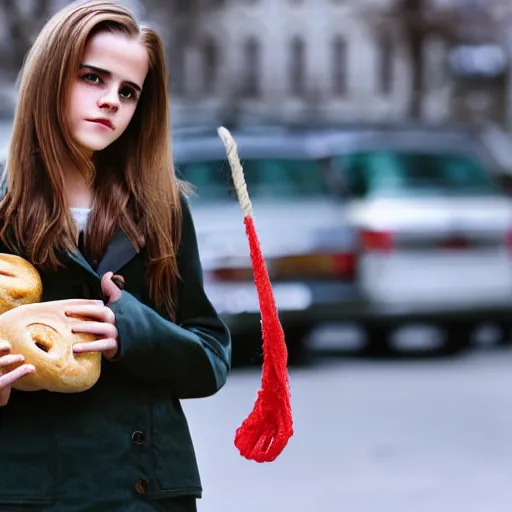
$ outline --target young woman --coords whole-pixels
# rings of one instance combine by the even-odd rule
[[[230,365],[231,337],[204,292],[195,231],[182,184],[175,177],[172,164],[166,72],[162,42],[155,32],[138,24],[128,9],[114,0],[71,4],[48,21],[28,54],[20,74],[19,95],[5,174],[5,185],[0,210],[0,252],[19,254],[38,267],[43,281],[44,301],[67,312],[91,317],[91,321],[71,325],[76,332],[96,333],[99,341],[74,346],[75,353],[95,351],[103,352],[102,375],[90,391],[72,394],[17,391],[10,386],[25,373],[38,371],[2,343],[0,355],[0,509],[78,512],[107,512],[194,511],[202,491],[193,445],[179,399],[212,396],[225,384]],[[14,371],[5,371],[14,359],[18,365]]]

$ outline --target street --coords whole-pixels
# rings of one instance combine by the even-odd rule
[[[260,375],[257,369],[236,369],[224,389],[212,398],[184,403],[195,441],[203,480],[204,496],[199,505],[199,512],[331,512],[510,512],[512,499],[512,349],[478,350],[457,358],[413,361],[371,361],[343,358],[321,359],[304,368],[291,370],[291,380],[295,433],[281,456],[273,463],[261,465],[241,458],[233,443],[236,429],[251,410],[259,384]]]

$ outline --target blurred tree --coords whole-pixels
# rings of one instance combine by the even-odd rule
[[[171,90],[179,96],[185,93],[186,57],[187,49],[190,45],[191,36],[196,33],[199,17],[198,0],[169,0],[165,3],[158,0],[144,0],[142,17],[158,31],[162,39],[169,64],[169,78]]]
[[[257,84],[246,83],[252,77],[242,73],[243,78],[236,79],[222,92],[216,88],[223,57],[222,49],[218,47],[211,30],[212,18],[216,11],[227,7],[227,0],[169,0],[165,3],[160,0],[143,0],[144,18],[156,26],[163,39],[169,64],[170,86],[172,95],[193,106],[204,97],[220,94],[219,115],[223,118],[219,121],[233,128],[238,123],[242,114],[240,106],[250,93],[247,88],[254,84],[253,97],[258,95]]]
[[[9,73],[17,72],[21,65],[25,56],[37,34],[49,16],[52,14],[53,8],[51,0],[32,0],[21,2],[18,0],[0,0],[0,10],[4,23],[5,37],[7,41],[7,45],[2,45],[1,53],[2,71]]]
[[[405,47],[409,55],[411,66],[411,90],[409,110],[410,117],[417,119],[422,117],[425,84],[426,59],[425,49],[428,42],[434,38],[444,41],[450,46],[459,40],[462,26],[462,19],[460,10],[456,7],[436,7],[431,0],[395,0],[388,10],[368,10],[365,14],[380,38],[383,34],[394,34]]]

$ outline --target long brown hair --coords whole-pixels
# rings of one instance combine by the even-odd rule
[[[167,75],[163,45],[160,38],[152,29],[138,24],[131,12],[119,2],[94,0],[85,3],[76,1],[55,14],[45,25],[28,53],[19,76],[19,92],[6,168],[7,192],[0,206],[1,229],[0,237],[10,247],[6,231],[9,224],[14,230],[16,241],[34,264],[43,269],[57,269],[60,265],[58,251],[77,251],[77,228],[70,215],[64,188],[64,171],[71,165],[90,178],[95,191],[90,221],[86,233],[88,256],[96,260],[102,257],[117,225],[140,251],[144,245],[146,250],[150,298],[159,310],[174,318],[176,306],[175,290],[178,278],[177,251],[181,236],[181,222],[180,193],[186,191],[186,186],[176,178],[172,164]],[[121,137],[103,151],[97,152],[91,162],[70,136],[66,115],[70,88],[91,35],[103,30],[115,31],[139,39],[147,50],[149,58],[149,69],[134,117]]]

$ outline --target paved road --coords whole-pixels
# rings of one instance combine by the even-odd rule
[[[309,368],[293,370],[291,376],[296,433],[279,459],[275,463],[261,465],[241,458],[233,444],[235,430],[251,409],[259,383],[259,373],[249,369],[235,371],[226,387],[216,397],[184,404],[195,439],[206,493],[200,504],[199,512],[443,512],[511,512],[512,501],[512,350],[484,351],[480,350],[454,360],[403,362],[376,362],[345,359],[320,361]]]

